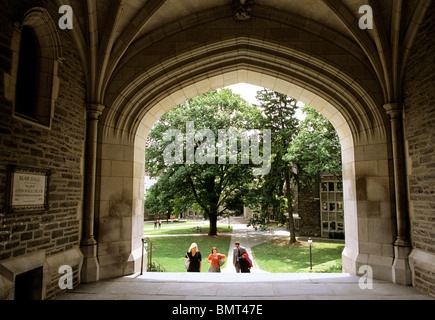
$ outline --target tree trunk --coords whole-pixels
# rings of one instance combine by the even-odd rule
[[[290,244],[292,244],[296,243],[295,229],[293,217],[292,198],[290,187],[290,177],[289,172],[287,169],[285,172],[286,188],[286,192],[288,208],[289,219],[290,239]]]
[[[217,234],[217,214],[215,213],[210,213],[209,216],[210,223],[209,224],[209,231],[208,235],[211,236],[216,236]]]

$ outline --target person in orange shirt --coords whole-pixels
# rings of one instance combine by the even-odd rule
[[[214,247],[212,248],[212,252],[209,256],[207,260],[207,262],[211,263],[211,265],[208,271],[209,272],[216,272],[220,273],[221,272],[219,263],[219,259],[223,259],[227,257],[226,256],[222,254],[218,253],[218,251],[216,247]]]

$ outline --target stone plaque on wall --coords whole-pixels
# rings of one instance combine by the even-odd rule
[[[48,180],[51,173],[50,170],[45,170],[28,168],[13,166],[9,166],[8,179],[7,208],[8,212],[42,211],[49,209],[48,200]]]

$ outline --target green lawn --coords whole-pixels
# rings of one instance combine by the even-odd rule
[[[198,226],[198,224],[194,225],[188,226],[173,226],[170,228],[165,226],[160,229],[144,229],[144,236],[155,235],[162,235],[183,234],[202,234],[207,235],[209,231],[209,226],[204,226],[200,225],[200,231],[196,230],[196,226]],[[225,226],[218,226],[218,234],[225,233],[231,233],[232,229]]]
[[[174,221],[166,222],[166,220],[161,220],[161,228],[171,228],[185,226],[194,226],[200,224],[201,224],[201,222],[187,221]],[[144,223],[144,230],[154,230],[154,221],[148,221]]]
[[[261,269],[273,273],[303,273],[307,272],[322,273],[342,273],[342,258],[341,254],[345,246],[344,241],[324,239],[314,239],[312,250],[313,270],[310,270],[310,261],[309,248],[306,238],[298,238],[298,244],[289,246],[289,238],[282,238],[277,240],[252,247],[253,258]],[[212,247],[216,246],[220,253],[227,255],[230,248],[231,230],[226,226],[218,226],[219,237],[207,236],[209,226],[196,222],[178,222],[166,224],[162,222],[162,228],[154,230],[153,223],[144,223],[144,237],[149,236],[155,247],[152,258],[161,264],[170,272],[185,272],[184,261],[185,254],[192,242],[196,242],[202,255],[203,261],[202,273],[208,271],[209,265],[206,261]],[[192,228],[201,225],[201,236],[188,235],[200,233]],[[169,237],[151,237],[155,235],[165,235]],[[186,236],[170,236],[175,234],[182,234]]]
[[[216,237],[212,236],[181,236],[159,237],[151,237],[150,239],[156,248],[153,252],[152,259],[156,260],[168,270],[168,272],[186,272],[184,265],[185,260],[184,257],[192,242],[198,243],[198,248],[202,255],[202,272],[207,272],[210,266],[210,264],[206,261],[210,253],[213,246],[217,246],[219,253],[227,255],[230,247],[231,235],[220,235]],[[226,262],[225,264],[222,268],[226,267]]]
[[[261,269],[273,273],[304,273],[308,272],[321,273],[342,273],[342,258],[341,254],[345,246],[343,241],[324,239],[315,239],[312,248],[312,255],[313,269],[310,271],[310,249],[305,238],[299,238],[299,243],[296,245],[289,246],[289,238],[284,238],[252,247],[253,255],[256,262]]]

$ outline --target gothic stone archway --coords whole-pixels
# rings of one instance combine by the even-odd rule
[[[224,28],[216,30],[216,20],[200,27],[187,30],[175,30],[171,36],[162,38],[157,34],[151,34],[148,39],[158,39],[153,42],[138,41],[123,61],[107,90],[106,105],[108,109],[100,120],[100,135],[96,222],[98,233],[98,256],[101,278],[123,275],[138,270],[143,214],[144,146],[147,135],[157,119],[167,111],[183,101],[208,91],[239,82],[246,82],[279,91],[302,101],[317,109],[331,121],[339,133],[343,149],[346,238],[346,248],[343,254],[344,271],[356,275],[361,265],[371,265],[375,278],[393,281],[392,268],[394,258],[395,222],[393,187],[392,154],[389,139],[388,118],[382,108],[383,104],[379,87],[374,84],[374,76],[363,62],[357,60],[361,53],[356,50],[349,52],[343,49],[349,45],[346,39],[334,45],[312,35],[308,38],[301,36],[298,29],[288,26],[286,32],[293,38],[295,33],[300,35],[297,40],[278,41],[271,33],[266,40],[250,27],[240,29],[239,35],[225,36]],[[294,45],[302,40],[303,45]],[[269,26],[274,23],[267,21]]]
[[[13,294],[14,274],[43,266],[43,295],[54,296],[58,290],[59,267],[65,264],[73,266],[75,282],[86,282],[133,273],[140,268],[140,238],[142,234],[144,141],[151,127],[158,117],[177,104],[200,93],[238,82],[257,84],[288,94],[318,109],[332,121],[340,135],[343,151],[345,183],[347,240],[343,258],[345,271],[356,274],[360,265],[370,264],[374,269],[374,277],[404,284],[411,284],[426,292],[433,292],[434,266],[433,204],[434,160],[431,154],[434,118],[432,80],[435,4],[433,0],[370,1],[373,11],[373,29],[359,28],[360,9],[367,1],[337,0],[284,1],[280,0],[256,0],[233,16],[232,0],[143,0],[127,1],[67,0],[45,1],[26,0],[17,2],[0,2],[2,63],[1,129],[3,172],[0,179],[1,199],[0,261],[4,268],[0,281],[2,298]],[[44,124],[14,116],[14,101],[19,63],[20,31],[23,24],[33,28],[40,43],[42,76],[47,81],[38,99],[44,106]],[[6,208],[8,188],[7,165],[19,165],[54,169],[50,189],[51,208],[44,214],[24,213],[17,216],[9,215]],[[73,12],[73,29],[58,30],[59,7],[68,4]]]

